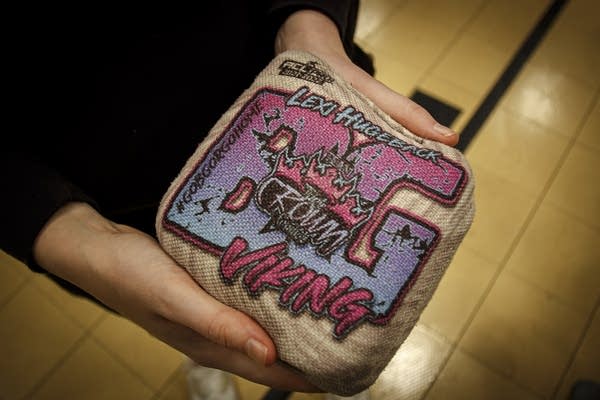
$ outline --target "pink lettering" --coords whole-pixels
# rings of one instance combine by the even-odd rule
[[[283,304],[287,304],[290,300],[296,294],[304,287],[310,283],[314,278],[317,275],[315,271],[309,269],[306,273],[301,276],[296,280],[289,286],[284,290],[280,297],[280,302]]]
[[[287,249],[287,245],[283,243],[276,244],[265,248],[250,252],[244,255],[240,255],[249,247],[247,241],[240,237],[236,237],[222,256],[220,265],[222,274],[226,279],[231,280],[238,271],[247,267],[263,259]]]
[[[254,269],[249,272],[246,277],[252,276],[252,277],[256,276],[254,282],[250,284],[250,281],[243,281],[247,284],[250,291],[255,292],[265,285],[268,285],[274,287],[282,287],[286,285],[285,279],[297,276],[305,272],[307,270],[303,265],[293,269],[290,269],[294,262],[291,258],[287,257],[278,261],[275,256],[271,256],[264,262],[272,267],[265,270],[259,270],[254,274]]]
[[[242,238],[236,237],[225,251],[221,259],[220,265],[223,276],[226,280],[231,280],[239,271],[248,270],[242,280],[244,285],[250,293],[254,294],[265,287],[281,292],[280,303],[288,305],[291,312],[300,313],[306,306],[314,315],[321,315],[326,314],[334,320],[334,332],[337,337],[344,336],[373,312],[361,302],[372,300],[373,294],[368,290],[363,288],[351,290],[353,283],[351,279],[347,277],[342,278],[332,285],[328,276],[316,272],[303,265],[294,267],[294,259],[284,255],[287,248],[287,243],[280,243],[258,250],[248,251],[248,242]]]
[[[332,303],[329,309],[329,313],[337,322],[334,329],[335,334],[339,337],[344,336],[350,330],[357,326],[357,324],[371,313],[371,310],[366,306],[358,302],[369,301],[373,298],[373,294],[368,289],[359,289],[347,293],[341,296]]]
[[[322,313],[325,307],[347,290],[351,285],[351,281],[349,278],[345,277],[340,280],[330,289],[329,284],[330,283],[329,278],[325,275],[318,275],[304,289],[301,293],[299,293],[291,307],[293,311],[297,312],[310,300],[310,310],[318,314]]]

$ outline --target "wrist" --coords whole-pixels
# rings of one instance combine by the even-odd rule
[[[307,9],[294,12],[283,23],[277,33],[275,43],[275,53],[279,54],[285,51],[292,50],[302,50],[310,52],[317,56],[323,57],[332,56],[347,58],[337,26],[329,17],[317,11]]]
[[[36,262],[49,272],[68,280],[80,287],[79,277],[82,271],[90,272],[93,264],[94,241],[103,234],[118,232],[118,227],[110,221],[100,215],[96,210],[86,203],[74,202],[65,205],[55,212],[38,234],[33,246],[33,254]]]

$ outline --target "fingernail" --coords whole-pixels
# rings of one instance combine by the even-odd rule
[[[433,128],[434,130],[442,135],[447,137],[448,136],[456,135],[456,132],[445,126],[438,123],[436,123]]]
[[[266,365],[267,351],[268,353],[267,347],[255,339],[250,337],[246,343],[246,354],[253,360],[261,364],[262,365]]]

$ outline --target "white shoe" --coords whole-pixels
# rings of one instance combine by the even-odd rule
[[[340,396],[332,394],[326,394],[325,397],[326,400],[369,400],[370,398],[368,389],[366,390],[361,392],[353,396],[347,397]]]
[[[197,364],[188,359],[184,367],[187,371],[187,377],[189,400],[239,400],[233,379],[230,374],[220,370],[204,367]]]

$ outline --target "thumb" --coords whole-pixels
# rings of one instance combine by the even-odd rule
[[[376,104],[379,108],[405,127],[418,136],[453,146],[458,142],[459,137],[454,131],[438,123],[431,115],[428,111],[410,99],[396,92],[377,80],[355,65],[349,65],[340,70],[341,75],[355,87],[359,91]]]
[[[214,343],[243,353],[259,364],[266,366],[273,364],[277,358],[275,346],[270,337],[258,323],[245,314],[221,303],[206,292],[183,270],[179,269],[175,273],[174,279],[179,282],[172,282],[163,286],[163,316],[172,321],[188,327],[192,329]]]

